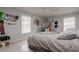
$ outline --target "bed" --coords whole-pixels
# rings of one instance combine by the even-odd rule
[[[33,50],[35,52],[78,52],[79,50],[79,39],[77,38],[75,38],[71,40],[58,40],[57,38],[59,34],[57,33],[34,33],[36,34],[32,34],[32,35],[28,37],[28,44],[29,48]]]

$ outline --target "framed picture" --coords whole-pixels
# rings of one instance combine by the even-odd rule
[[[34,23],[39,26],[39,22],[40,24],[39,20],[35,20]]]

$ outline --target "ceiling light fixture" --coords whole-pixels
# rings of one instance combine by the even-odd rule
[[[57,9],[53,9],[49,10],[51,9],[46,9],[46,12],[57,11],[59,10]]]

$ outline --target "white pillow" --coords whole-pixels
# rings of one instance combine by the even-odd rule
[[[58,35],[57,39],[67,40],[71,40],[72,39],[77,38],[77,36],[76,31],[71,30],[67,30],[62,32]]]

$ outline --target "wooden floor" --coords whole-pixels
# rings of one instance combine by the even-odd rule
[[[27,39],[25,39],[23,40],[11,41],[10,40],[10,45],[5,47],[0,47],[0,52],[31,52],[33,51],[28,48]]]

